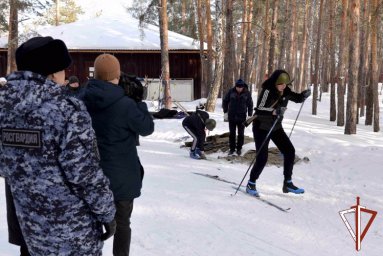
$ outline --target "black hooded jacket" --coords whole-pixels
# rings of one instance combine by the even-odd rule
[[[224,113],[228,112],[228,116],[229,122],[237,122],[241,123],[246,120],[246,115],[251,116],[253,112],[253,101],[250,93],[246,86],[241,93],[238,93],[235,87],[234,87],[229,90],[225,96],[222,101],[222,106]]]
[[[148,111],[146,103],[142,102],[137,103],[132,99],[125,95],[124,91],[120,86],[99,80],[91,79],[86,87],[84,98],[83,100],[92,119],[92,125],[96,133],[98,147],[101,159],[100,164],[105,174],[110,180],[113,193],[116,201],[125,200],[131,200],[139,196],[142,184],[141,177],[141,171],[136,146],[136,135],[146,136],[151,134],[154,130],[154,123],[152,117]]]
[[[281,107],[287,107],[289,99],[290,100],[296,103],[300,103],[304,101],[304,97],[302,93],[296,93],[291,90],[289,86],[286,87],[281,95],[278,91],[275,84],[280,74],[286,72],[282,70],[277,70],[273,72],[273,73],[262,85],[262,89],[257,101],[257,106],[255,109],[257,117],[253,124],[263,130],[270,130],[277,116],[273,115],[273,111]],[[276,124],[274,130],[282,128],[282,118],[280,118]]]
[[[205,129],[206,128],[205,123],[208,118],[209,120],[209,115],[206,111],[197,110],[197,111],[186,117],[184,119],[182,123],[183,126],[189,128],[197,137],[197,147],[202,151],[204,151],[204,143],[206,138],[206,134]]]

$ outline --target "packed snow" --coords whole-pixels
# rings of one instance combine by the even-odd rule
[[[371,126],[364,126],[364,118],[360,118],[356,135],[344,135],[344,127],[337,127],[335,122],[329,122],[329,94],[324,94],[318,105],[318,115],[311,115],[312,96],[306,101],[291,136],[298,157],[307,157],[310,162],[301,162],[295,165],[293,179],[295,184],[307,190],[304,195],[282,194],[283,170],[275,166],[266,166],[256,185],[262,198],[285,209],[292,208],[285,212],[240,192],[233,196],[236,186],[194,174],[194,172],[215,175],[233,182],[239,183],[248,168],[247,164],[233,163],[217,158],[228,153],[222,152],[208,155],[208,160],[196,160],[189,158],[187,148],[181,147],[188,135],[181,125],[182,119],[169,119],[155,120],[155,132],[150,136],[140,138],[139,155],[145,169],[145,177],[141,197],[135,200],[132,218],[132,232],[131,255],[152,256],[224,256],[241,255],[274,256],[289,255],[299,256],[316,255],[362,255],[375,256],[382,255],[383,247],[383,199],[382,194],[383,174],[382,170],[383,140],[383,132],[374,133]],[[360,196],[360,205],[378,212],[377,216],[363,239],[361,251],[357,253],[355,243],[340,216],[339,212],[356,205],[356,196]],[[17,255],[18,248],[7,243],[7,231],[4,188],[4,179],[0,180],[0,256]],[[289,135],[301,105],[290,102],[283,121],[284,129]],[[210,114],[217,122],[217,127],[210,135],[228,132],[228,124],[223,122],[223,114],[219,98],[215,112]],[[108,256],[112,255],[112,239],[108,239],[104,245],[103,254]],[[205,99],[182,103],[187,109],[194,110],[197,105]],[[355,229],[354,214],[346,215],[352,228]],[[370,216],[365,212],[362,216],[362,228],[366,225]],[[383,128],[383,108],[380,106],[380,127]],[[254,148],[254,142],[244,145],[244,151]],[[245,135],[252,136],[251,125],[245,130]],[[147,102],[148,106],[154,110],[156,103]],[[256,93],[252,97],[256,102]]]

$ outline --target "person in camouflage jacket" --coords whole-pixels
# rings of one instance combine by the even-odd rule
[[[30,254],[35,255],[93,255],[102,255],[103,240],[111,235],[102,233],[102,223],[109,232],[113,227],[115,211],[113,194],[109,188],[109,181],[100,169],[94,130],[91,125],[91,119],[85,107],[81,101],[64,93],[64,87],[59,84],[65,80],[65,69],[70,65],[71,60],[64,42],[47,37],[37,37],[29,40],[16,50],[16,61],[19,70],[7,76],[8,83],[0,89],[0,176],[6,178],[12,193],[19,223]]]

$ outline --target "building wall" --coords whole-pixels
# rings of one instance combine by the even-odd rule
[[[127,73],[135,74],[140,77],[159,78],[161,74],[161,56],[160,52],[142,51],[144,52],[104,52],[113,54],[118,58],[121,64],[121,70]],[[169,52],[170,72],[170,79],[175,78],[179,79],[190,78],[194,79],[194,95],[195,99],[201,98],[201,66],[199,54],[198,52]],[[93,67],[93,63],[96,57],[103,52],[76,52],[70,51],[73,61],[72,65],[66,70],[66,76],[77,75],[81,82],[84,83],[89,76],[89,68]],[[0,51],[0,76],[5,76],[6,72],[6,51]]]

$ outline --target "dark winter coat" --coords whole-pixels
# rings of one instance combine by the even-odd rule
[[[68,84],[66,87],[65,85],[66,93],[70,96],[72,96],[82,100],[84,96],[86,87],[86,85],[78,85],[80,86],[76,88],[70,87]]]
[[[6,177],[12,193],[17,216],[23,234],[31,255],[101,255],[103,242],[99,239],[102,233],[102,223],[110,222],[114,218],[115,209],[112,191],[109,188],[109,181],[103,173],[99,165],[94,131],[91,125],[91,119],[83,103],[75,98],[67,96],[63,91],[63,87],[42,76],[28,71],[11,73],[7,78],[9,83],[0,88],[0,176]]]
[[[204,143],[206,138],[206,134],[205,129],[206,128],[205,123],[206,120],[209,119],[209,115],[206,111],[197,110],[197,111],[186,117],[184,119],[182,123],[183,126],[188,128],[196,135],[197,139],[197,147],[202,151],[204,151]]]
[[[7,217],[8,235],[8,239],[9,243],[20,246],[25,245],[25,241],[23,237],[19,223],[17,217],[12,195],[11,190],[6,180],[5,181],[5,191],[6,201]]]
[[[294,102],[299,103],[304,102],[305,98],[302,93],[294,93],[287,85],[284,90],[282,95],[278,92],[276,88],[275,83],[278,77],[283,71],[282,70],[278,70],[273,73],[271,77],[264,82],[257,102],[257,107],[255,108],[257,117],[252,124],[257,126],[263,130],[270,130],[273,124],[277,117],[277,115],[273,115],[273,111],[281,107],[287,107],[288,101],[290,100]],[[282,127],[282,116],[276,124],[274,130],[281,129]]]
[[[132,200],[140,196],[142,184],[141,166],[138,157],[136,146],[136,139],[137,135],[147,136],[154,132],[154,123],[152,117],[148,111],[146,103],[142,102],[137,103],[132,99],[125,95],[124,91],[120,86],[99,80],[91,79],[86,87],[85,94],[83,99],[92,118],[92,124],[97,136],[97,142],[101,160],[100,164],[104,172],[111,182],[111,188],[114,194],[116,201],[127,200]]]
[[[253,101],[250,93],[245,86],[241,93],[238,93],[235,87],[232,87],[227,93],[223,99],[222,106],[224,113],[228,113],[228,121],[231,122],[241,123],[246,120],[246,115],[251,116],[253,113]]]

